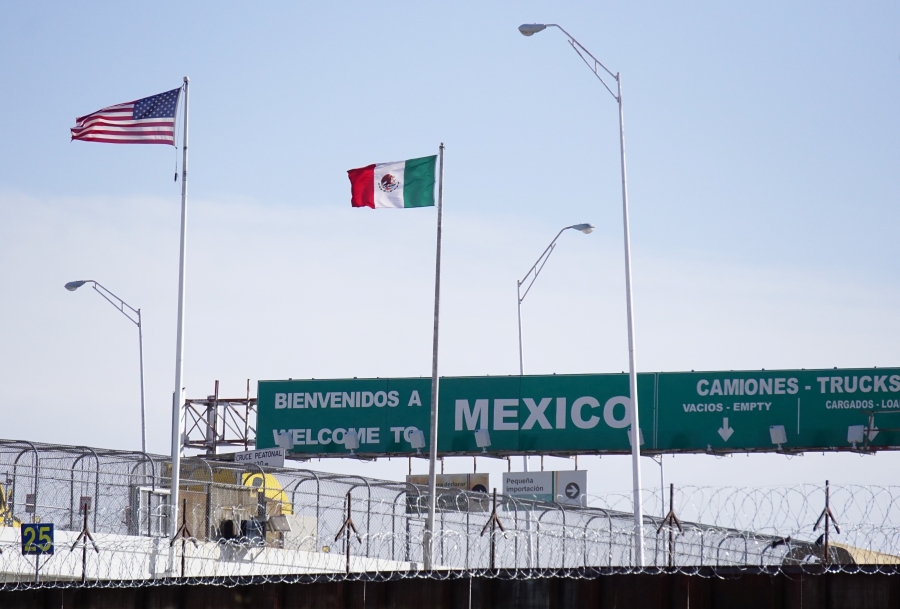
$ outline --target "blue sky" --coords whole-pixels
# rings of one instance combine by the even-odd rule
[[[5,135],[0,151],[0,260],[7,276],[0,298],[0,396],[8,413],[3,437],[126,448],[137,446],[137,369],[133,328],[93,294],[61,290],[68,279],[94,278],[145,312],[150,449],[165,453],[174,361],[179,185],[172,181],[177,156],[171,148],[72,143],[67,134],[77,115],[177,87],[185,73],[191,77],[190,199],[186,355],[187,394],[205,396],[218,377],[226,393],[241,394],[247,378],[429,375],[434,210],[372,213],[348,208],[347,168],[435,153],[441,140],[447,144],[443,373],[506,374],[517,372],[514,284],[561,226],[590,221],[599,227],[591,236],[567,235],[525,307],[526,356],[530,373],[626,370],[616,104],[555,30],[524,38],[515,29],[522,22],[559,22],[623,79],[633,242],[638,361],[640,370],[714,369],[897,365],[900,192],[900,7],[895,2],[718,4],[714,3],[346,3],[155,3],[153,9],[112,3],[33,2],[0,7],[0,69]],[[677,457],[670,471],[686,483],[768,482],[759,472],[777,463],[777,481],[815,481],[834,471],[855,480],[858,456],[809,457],[804,460],[735,457],[728,466],[705,457]],[[630,478],[617,459],[595,461],[597,490],[627,488]],[[371,465],[370,475],[400,476],[406,464]],[[883,481],[882,467],[866,467],[871,482]],[[892,455],[879,455],[876,463],[897,464]]]

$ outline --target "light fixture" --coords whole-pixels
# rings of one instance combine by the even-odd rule
[[[544,30],[547,26],[543,24],[521,24],[518,29],[522,35],[527,36],[531,36],[534,34]]]
[[[489,431],[485,429],[481,429],[474,432],[476,444],[479,448],[482,448],[482,452],[487,452],[486,448],[491,446],[491,441]]]
[[[357,430],[351,429],[345,433],[344,438],[344,446],[353,454],[355,450],[359,448],[359,436]]]
[[[770,427],[770,437],[772,444],[777,445],[778,449],[781,450],[783,444],[787,442],[786,431],[784,425],[774,425]]]
[[[626,307],[629,312],[627,318],[630,385],[636,393],[637,381],[637,372],[635,360],[635,348],[633,309],[631,266],[631,254],[626,171],[625,139],[624,134],[624,116],[621,74],[610,70],[602,63],[559,24],[524,24],[519,27],[520,34],[530,36],[549,27],[554,27],[567,37],[570,45],[587,67],[601,83],[603,87],[615,100],[618,106],[620,161],[622,188],[622,212],[625,249],[625,285]],[[632,446],[632,463],[634,500],[633,504],[634,526],[634,561],[637,567],[644,567],[644,522],[640,481],[641,473],[639,436]],[[638,400],[635,394],[633,401],[633,419],[639,428]],[[611,87],[608,78],[614,79],[615,84]]]
[[[288,451],[293,448],[292,434],[289,430],[285,432],[280,432],[275,434],[275,442],[278,447],[284,449]]]
[[[864,442],[865,426],[863,425],[852,425],[848,426],[847,441],[855,446],[855,444]]]
[[[633,439],[632,427],[629,427],[627,431],[628,438],[629,442],[629,446],[633,446],[633,442],[632,437]],[[640,443],[642,446],[645,442],[642,430],[639,430]]]
[[[423,430],[415,429],[410,432],[409,436],[409,440],[412,448],[416,450],[419,455],[421,454],[421,449],[425,447],[425,440]]]
[[[141,417],[141,451],[146,454],[146,429],[144,383],[144,376],[141,310],[130,305],[95,280],[78,280],[68,282],[64,286],[67,291],[73,292],[87,283],[91,283],[94,290],[108,302],[112,305],[131,322],[137,326],[139,347],[140,383],[141,405],[140,411]],[[183,439],[182,446],[187,445],[187,440]]]
[[[585,234],[590,234],[595,228],[595,226],[589,223],[580,224],[574,225],[570,227],[581,232]]]
[[[293,532],[287,516],[283,515],[277,515],[275,516],[270,516],[267,521],[267,528],[275,532],[286,533]]]

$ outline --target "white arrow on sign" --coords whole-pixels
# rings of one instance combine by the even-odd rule
[[[733,433],[735,429],[729,427],[727,417],[723,417],[723,423],[721,428],[717,430],[723,441],[727,442]]]

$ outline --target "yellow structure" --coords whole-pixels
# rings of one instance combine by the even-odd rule
[[[254,472],[252,473],[244,473],[242,477],[242,485],[256,489],[257,492],[263,491],[267,504],[272,505],[273,509],[269,512],[274,515],[293,515],[293,506],[280,483],[274,475],[266,473]]]
[[[7,490],[0,484],[0,526],[11,526],[18,527],[21,525],[21,521],[16,518],[11,512],[7,498]]]

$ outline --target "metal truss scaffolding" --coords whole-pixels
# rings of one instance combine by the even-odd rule
[[[215,380],[215,392],[204,399],[187,399],[183,406],[184,428],[183,445],[185,449],[195,449],[206,455],[220,454],[222,447],[236,447],[242,450],[249,450],[256,445],[256,431],[257,397],[250,398],[250,382],[248,378],[245,398],[219,398],[219,381]]]

